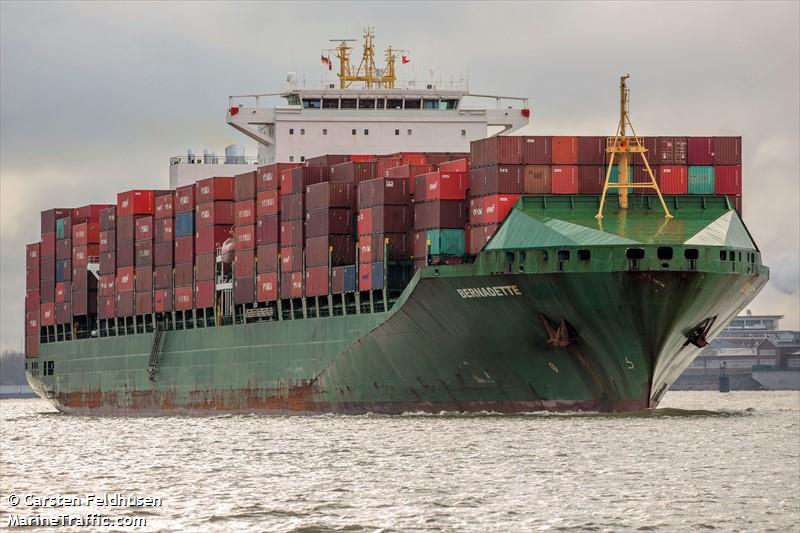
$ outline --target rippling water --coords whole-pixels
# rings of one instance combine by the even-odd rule
[[[658,411],[634,415],[453,415],[268,417],[260,416],[224,416],[208,418],[102,418],[61,416],[40,400],[0,400],[0,529],[6,526],[10,512],[22,516],[82,515],[98,511],[111,518],[138,516],[148,521],[141,531],[391,531],[674,530],[698,529],[794,531],[800,520],[800,394],[793,392],[740,392],[725,395],[713,392],[670,392]],[[81,496],[104,493],[157,497],[163,501],[161,507],[117,508],[82,507],[42,508],[9,505],[9,495]]]

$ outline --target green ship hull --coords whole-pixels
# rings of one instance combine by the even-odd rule
[[[665,220],[656,206],[641,205],[625,212],[608,209],[602,228],[593,217],[598,198],[525,197],[473,264],[423,267],[386,311],[286,320],[276,320],[164,332],[156,379],[149,373],[154,332],[43,343],[38,360],[28,360],[28,379],[35,391],[63,412],[82,414],[199,414],[229,412],[305,413],[501,412],[505,413],[556,410],[630,411],[656,407],[663,395],[709,339],[722,329],[763,287],[769,276],[746,229],[724,198],[671,198],[675,219]]]

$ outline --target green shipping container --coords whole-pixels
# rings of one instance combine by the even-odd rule
[[[714,194],[715,188],[715,175],[713,166],[688,166],[688,190],[689,194],[704,194],[702,195]]]
[[[66,233],[66,218],[61,218],[56,220],[56,239],[63,239],[67,238]]]
[[[461,229],[432,229],[427,231],[427,237],[430,242],[430,255],[461,256],[465,256],[465,231]]]
[[[612,166],[611,174],[609,179],[609,183],[619,183],[619,169],[617,165]],[[633,167],[629,165],[628,179],[629,183],[633,181]],[[608,189],[608,194],[618,194],[619,189],[613,188]],[[629,194],[633,192],[633,188],[628,188]]]

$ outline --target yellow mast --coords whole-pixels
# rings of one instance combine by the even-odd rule
[[[618,196],[620,208],[624,210],[628,209],[628,189],[635,188],[650,188],[655,190],[665,214],[665,218],[673,218],[667,207],[651,168],[645,155],[648,150],[644,146],[642,138],[636,136],[629,115],[629,90],[625,84],[630,75],[620,76],[620,116],[616,136],[607,138],[606,152],[611,153],[609,161],[599,208],[596,218],[602,219],[606,195],[609,189],[613,188],[618,189]],[[630,156],[636,153],[640,154],[650,181],[641,183],[631,183],[630,176]],[[615,157],[619,159],[618,174],[618,183],[610,183],[611,172],[614,164]],[[630,126],[631,135],[627,136],[627,126]]]
[[[395,49],[390,46],[385,50],[386,67],[382,70],[377,70],[375,63],[374,28],[365,28],[363,36],[364,40],[362,58],[354,73],[349,59],[353,48],[347,43],[355,41],[351,39],[336,39],[339,43],[335,48],[327,49],[323,51],[332,52],[339,61],[339,80],[340,90],[348,87],[354,82],[363,82],[366,88],[394,88],[396,80],[395,68],[396,52],[405,52],[407,50]]]

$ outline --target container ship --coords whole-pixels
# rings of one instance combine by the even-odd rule
[[[637,136],[630,121],[626,76],[620,79],[620,110],[616,133],[610,136],[515,135],[532,117],[525,98],[496,97],[491,110],[464,106],[469,90],[453,84],[398,82],[394,64],[409,62],[405,51],[388,48],[384,68],[376,68],[372,31],[366,31],[362,61],[355,69],[348,40],[322,52],[322,68],[331,69],[338,58],[338,82],[307,90],[292,73],[282,94],[231,96],[226,122],[260,145],[255,162],[233,148],[222,158],[208,153],[175,157],[170,162],[170,187],[163,190],[134,189],[119,193],[113,204],[50,209],[41,213],[41,241],[27,245],[26,374],[33,389],[62,412],[78,414],[196,414],[230,412],[290,413],[525,412],[548,410],[630,411],[655,408],[669,387],[700,351],[764,286],[770,274],[741,217],[741,137]],[[265,108],[261,101],[279,95],[286,103]]]

